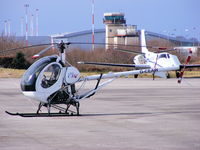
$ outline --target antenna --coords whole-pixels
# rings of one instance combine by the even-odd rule
[[[28,10],[29,4],[26,4],[24,5],[25,9],[25,14],[26,28],[26,44],[28,47]]]
[[[92,0],[92,49],[93,51],[95,47],[93,46],[95,46],[94,43],[95,42],[94,33],[95,28],[94,23],[94,0]]]
[[[40,27],[38,25],[38,21],[39,9],[36,9],[36,36],[38,36],[38,31],[39,31],[38,27]]]

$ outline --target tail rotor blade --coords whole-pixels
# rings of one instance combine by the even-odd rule
[[[181,83],[184,73],[184,72],[186,68],[187,63],[188,64],[191,59],[192,54],[192,50],[190,48],[189,50],[189,54],[186,60],[186,62],[179,76],[178,83]]]

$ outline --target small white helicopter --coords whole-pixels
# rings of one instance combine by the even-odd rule
[[[176,71],[176,77],[180,79],[178,79],[178,83],[181,83],[182,78],[184,72],[186,68],[191,68],[200,67],[200,64],[198,64],[188,65],[189,61],[190,61],[192,52],[190,48],[189,51],[189,55],[187,59],[185,64],[181,64],[177,57],[178,56],[176,56],[166,52],[169,51],[173,51],[178,50],[175,48],[170,50],[166,50],[165,52],[160,53],[150,52],[147,48],[145,35],[145,31],[143,28],[140,33],[140,41],[141,53],[139,52],[129,50],[121,49],[115,49],[123,52],[132,53],[139,53],[139,55],[136,55],[133,60],[134,64],[119,64],[111,63],[91,62],[77,62],[80,64],[100,65],[107,66],[130,67],[137,69],[142,69],[144,70],[139,70],[139,73],[134,76],[137,78],[138,74],[147,73],[151,73],[153,74],[153,78],[154,80],[154,76],[158,76],[162,78],[169,78],[168,70],[169,71]],[[166,48],[157,48],[158,50],[161,49],[161,50]]]
[[[136,75],[146,73],[153,73],[163,77],[167,71],[176,70],[180,70],[180,64],[176,56],[171,55],[167,53],[159,54],[159,60],[154,68],[155,63],[151,63],[152,59],[156,60],[155,59],[156,54],[148,51],[146,47],[144,38],[142,38],[142,51],[146,55],[139,55],[135,57],[134,61],[137,65],[131,65],[131,67],[142,68],[144,69],[112,73],[94,75],[82,77],[78,69],[74,67],[66,61],[65,56],[65,52],[68,48],[69,45],[74,43],[56,43],[46,48],[37,54],[32,57],[37,58],[42,54],[49,50],[50,48],[54,47],[59,50],[59,55],[48,56],[41,58],[31,65],[25,73],[21,79],[21,89],[23,94],[28,97],[35,100],[39,101],[39,105],[36,113],[12,113],[7,111],[5,112],[11,115],[17,115],[25,117],[56,116],[67,116],[76,113],[76,115],[80,115],[79,110],[81,100],[88,98],[92,96],[99,90],[111,82],[115,79],[121,76]],[[83,82],[82,85],[89,80],[98,80],[95,88],[83,93],[78,92],[82,87],[82,86],[78,89],[76,89],[76,83]],[[42,106],[47,107],[47,113],[40,113]],[[51,113],[51,107],[58,109],[60,111],[57,113]],[[76,108],[76,112],[69,110],[70,106],[74,106]],[[113,78],[103,82],[100,85],[100,79]],[[166,61],[165,59],[171,60],[170,65],[164,65]],[[141,32],[142,36],[140,37],[144,37],[144,31]],[[99,64],[97,63],[90,63],[93,64]],[[112,65],[111,63],[106,65]],[[63,107],[64,104],[67,107]],[[84,62],[88,65],[89,63]],[[29,47],[34,47],[33,45]],[[16,50],[15,48],[11,50]],[[162,63],[162,67],[160,63]]]

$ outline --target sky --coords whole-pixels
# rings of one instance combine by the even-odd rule
[[[106,27],[103,23],[103,14],[106,12],[123,12],[127,21],[127,25],[137,25],[138,29],[145,29],[154,32],[167,35],[180,36],[185,36],[188,38],[195,37],[200,40],[200,0],[95,0],[95,29],[101,29]],[[89,30],[92,28],[92,5],[91,7],[92,0],[0,0],[0,29],[1,35],[4,31],[4,21],[9,19],[11,23],[11,35],[21,35],[21,25],[20,21],[23,16],[25,19],[25,10],[24,5],[29,4],[28,12],[30,21],[30,14],[36,15],[36,9],[39,9],[39,35],[48,35],[67,32],[72,32],[76,31]],[[34,18],[34,25],[35,23],[35,16]]]

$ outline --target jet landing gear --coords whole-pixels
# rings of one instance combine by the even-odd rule
[[[176,71],[176,78],[179,78],[180,76],[180,72]]]

